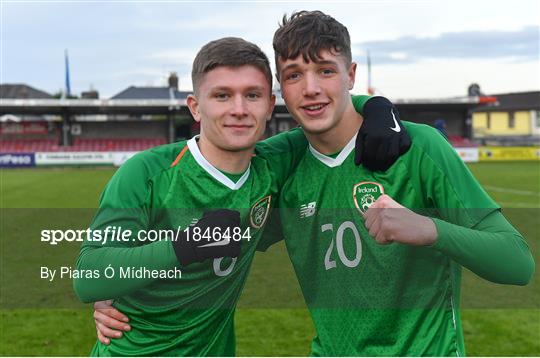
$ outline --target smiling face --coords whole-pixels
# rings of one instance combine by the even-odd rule
[[[249,65],[235,67],[227,66],[220,66],[204,74],[195,95],[188,96],[187,103],[195,120],[201,123],[201,140],[210,145],[217,151],[238,151],[253,150],[255,144],[261,137],[265,129],[266,121],[270,119],[275,102],[275,97],[271,93],[271,87],[265,74],[259,68]]]
[[[284,100],[290,113],[306,132],[312,134],[320,134],[328,132],[338,127],[346,116],[346,113],[351,111],[352,105],[349,91],[354,85],[356,66],[355,62],[348,66],[345,58],[328,50],[323,50],[319,55],[320,59],[316,62],[309,60],[305,61],[301,55],[293,59],[278,59],[278,69],[282,94]]]

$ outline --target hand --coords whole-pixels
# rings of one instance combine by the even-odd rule
[[[355,153],[355,164],[358,165],[362,164],[371,171],[385,171],[402,155],[407,152],[411,144],[410,138],[405,128],[400,121],[399,114],[394,105],[387,98],[378,96],[370,98],[363,106],[363,108],[357,108],[361,105],[360,101],[355,101],[355,95],[352,99],[355,108],[358,112],[362,111],[364,119],[363,123],[359,130],[356,140]]]
[[[370,235],[380,244],[388,244],[395,242],[417,246],[426,246],[433,245],[436,241],[438,235],[436,227],[433,221],[428,217],[417,214],[401,205],[395,201],[388,195],[381,195],[370,207],[364,215],[365,225],[368,230]]]
[[[127,322],[129,321],[128,317],[117,310],[112,306],[112,300],[105,301],[99,301],[94,303],[94,318],[97,332],[98,340],[107,346],[110,342],[110,338],[119,338],[123,335],[122,331],[130,331],[131,327]]]
[[[189,235],[184,231],[177,241],[172,241],[176,255],[181,265],[186,266],[195,262],[201,262],[208,258],[231,257],[236,257],[240,254],[241,242],[232,239],[233,231],[234,227],[240,227],[240,212],[226,209],[219,209],[211,211],[205,211],[202,218],[192,227],[190,228]],[[219,233],[222,235],[229,231],[229,238],[221,236],[219,241],[209,240],[202,238],[198,241],[193,240],[194,227],[200,228],[203,234],[208,228],[211,236],[215,228],[219,228]]]

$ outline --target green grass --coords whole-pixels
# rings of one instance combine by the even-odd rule
[[[0,170],[1,208],[97,208],[100,194],[108,180],[114,174],[115,169],[107,167],[101,168],[68,168],[26,169]]]
[[[51,284],[39,279],[39,266],[73,265],[79,248],[78,243],[47,247],[38,241],[40,228],[86,227],[94,211],[83,208],[95,208],[102,188],[115,170],[108,168],[47,168],[49,169],[0,170],[1,206],[0,245],[0,355],[87,356],[95,340],[95,330],[89,306],[78,303],[71,288],[71,279],[58,280]],[[236,322],[238,354],[246,356],[271,355],[303,356],[309,352],[310,340],[314,335],[314,329],[302,299],[297,282],[283,244],[279,244],[263,254],[257,254],[236,315]],[[468,355],[540,356],[540,275],[536,274],[531,284],[526,287],[514,287],[491,284],[464,270],[462,317]],[[479,163],[470,165],[471,169],[493,198],[503,206],[505,215],[527,238],[537,262],[540,239],[540,163]],[[268,274],[268,267],[272,267],[272,275]]]

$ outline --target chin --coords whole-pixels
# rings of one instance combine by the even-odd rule
[[[254,144],[250,146],[232,146],[228,148],[226,148],[227,151],[234,152],[244,152],[249,150],[253,150],[255,146]]]
[[[245,141],[239,140],[241,141],[235,141],[227,144],[225,148],[226,150],[234,152],[244,151],[253,149],[255,147],[256,141]]]
[[[332,125],[324,123],[324,124],[317,125],[313,125],[313,123],[312,123],[308,125],[306,125],[300,124],[304,131],[311,134],[321,134],[326,132],[332,129],[333,127]]]
[[[295,121],[307,132],[312,133],[322,133],[326,131],[331,129],[334,125],[331,119],[325,118],[318,119],[303,119],[299,121]]]

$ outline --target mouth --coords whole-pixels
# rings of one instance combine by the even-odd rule
[[[330,103],[312,103],[314,104],[305,105],[300,107],[304,112],[310,116],[317,116],[323,113],[328,105]]]
[[[239,124],[232,124],[228,125],[224,125],[224,127],[230,129],[238,131],[245,131],[250,129],[254,126],[251,125]]]

